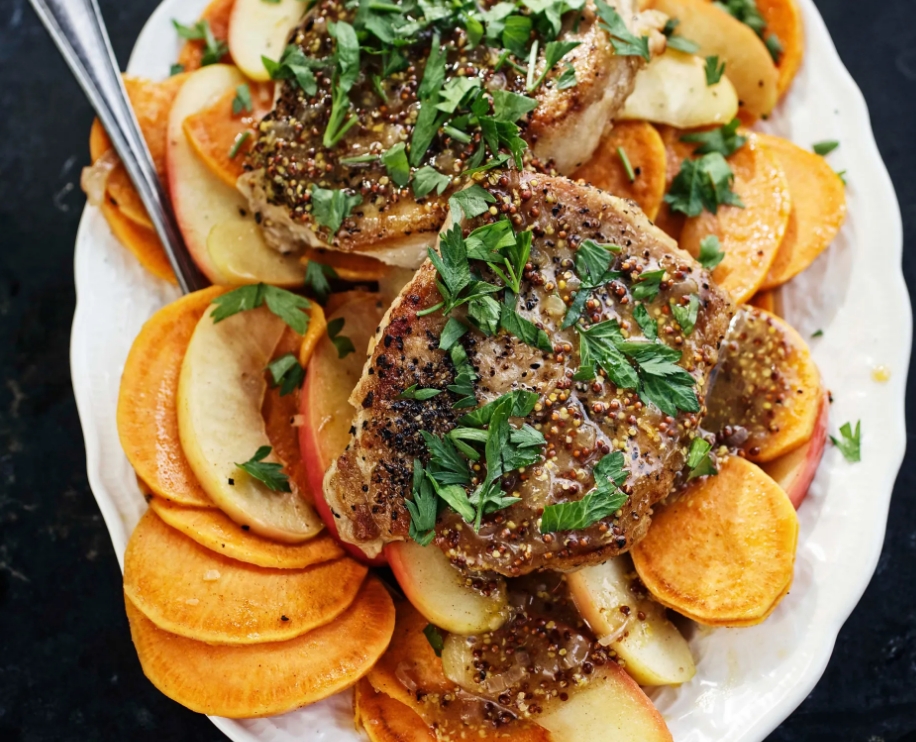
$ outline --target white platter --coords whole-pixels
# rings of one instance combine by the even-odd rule
[[[806,147],[819,140],[836,139],[842,147],[830,156],[831,165],[848,173],[849,218],[836,243],[807,271],[781,293],[787,318],[807,337],[820,328],[825,334],[810,343],[835,401],[831,409],[831,432],[844,422],[862,419],[862,462],[851,466],[830,446],[810,494],[800,509],[801,533],[795,580],[791,593],[763,625],[745,630],[696,630],[690,640],[699,670],[692,683],[652,693],[677,742],[760,742],[803,701],[824,671],[839,630],[867,587],[880,555],[893,484],[905,450],[904,394],[911,339],[911,310],[901,270],[902,228],[896,197],[876,146],[863,97],[842,64],[812,0],[800,0],[806,27],[806,60],[789,96],[764,128]],[[151,277],[113,237],[99,211],[87,205],[77,234],[75,264],[77,303],[71,342],[72,380],[85,439],[89,481],[122,564],[127,538],[146,506],[117,438],[115,416],[119,377],[131,343],[144,321],[159,307],[178,296],[177,289]],[[354,728],[349,693],[281,717],[244,721],[212,719],[235,742],[344,742],[361,738]],[[165,0],[150,18],[138,40],[128,68],[131,74],[164,79],[179,48],[171,18],[190,23],[198,17],[206,0]],[[874,382],[871,371],[880,364],[892,372],[889,382]]]

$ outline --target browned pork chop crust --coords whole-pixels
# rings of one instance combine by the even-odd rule
[[[331,113],[330,74],[317,74],[318,94],[308,97],[294,80],[279,80],[275,109],[263,119],[246,167],[251,170],[238,181],[270,244],[282,252],[325,246],[342,251],[369,254],[393,264],[414,268],[421,263],[446,217],[448,196],[470,182],[459,174],[470,167],[481,144],[479,131],[466,143],[439,129],[421,163],[453,178],[443,194],[433,191],[418,199],[409,184],[400,188],[388,175],[384,163],[376,157],[400,142],[411,144],[420,104],[417,93],[431,45],[432,30],[425,29],[402,51],[410,66],[382,79],[380,56],[361,55],[361,73],[349,95],[356,123],[336,146],[324,147],[323,137]],[[446,55],[446,81],[456,77],[478,79],[489,94],[501,90],[535,97],[539,106],[518,122],[529,149],[525,156],[529,167],[542,171],[571,172],[592,155],[607,127],[634,88],[636,72],[646,63],[641,57],[616,55],[592,5],[588,4],[578,20],[568,12],[560,39],[579,43],[532,93],[527,90],[525,70],[499,61],[503,49],[482,44],[470,50],[465,29],[457,26],[440,39]],[[306,17],[291,39],[311,59],[329,58],[335,49],[328,22],[353,19],[353,12],[340,4],[322,0]],[[334,236],[316,225],[311,215],[311,186],[342,191],[362,199]],[[608,0],[629,26],[644,33],[634,0]],[[575,69],[576,85],[561,89],[556,80],[567,63]],[[665,45],[662,36],[654,31],[652,47],[656,52]],[[536,73],[544,68],[543,43]]]
[[[527,420],[547,438],[544,462],[502,477],[502,487],[522,500],[485,518],[479,532],[449,508],[441,512],[436,527],[436,542],[458,566],[513,576],[541,568],[569,569],[625,552],[646,533],[652,505],[668,494],[685,461],[687,446],[697,430],[703,412],[666,416],[653,404],[643,404],[634,390],[620,390],[606,378],[580,382],[571,378],[580,365],[580,340],[574,328],[559,329],[571,294],[580,284],[572,260],[585,239],[622,247],[612,266],[623,275],[594,292],[582,317],[587,324],[616,319],[629,340],[645,340],[633,315],[635,278],[645,271],[666,270],[659,294],[644,305],[658,322],[658,341],[684,351],[680,364],[695,378],[701,407],[720,347],[734,310],[729,298],[691,257],[649,222],[636,205],[566,179],[514,172],[488,175],[482,183],[500,206],[462,226],[467,231],[508,214],[516,231],[531,229],[534,243],[518,302],[518,313],[545,329],[555,352],[545,353],[502,331],[490,338],[473,330],[460,339],[477,374],[476,397],[480,405],[518,388],[538,393],[540,400]],[[410,496],[413,459],[429,460],[421,430],[443,436],[467,410],[453,410],[457,396],[449,391],[424,401],[397,398],[409,385],[446,389],[456,374],[449,356],[437,347],[446,319],[439,310],[422,317],[417,313],[440,302],[434,266],[428,259],[391,307],[381,325],[363,375],[350,400],[357,409],[350,446],[325,476],[325,496],[339,520],[340,535],[375,555],[387,541],[407,538],[410,518],[403,502]],[[630,498],[618,513],[580,531],[540,534],[538,522],[544,506],[581,499],[594,485],[592,470],[597,461],[613,450],[624,451],[629,474],[624,490]],[[673,320],[669,303],[696,293],[699,304],[695,328],[687,336]]]

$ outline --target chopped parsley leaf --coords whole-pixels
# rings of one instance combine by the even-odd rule
[[[708,87],[719,83],[726,69],[726,61],[719,62],[719,56],[707,56],[705,59],[705,68],[706,82]]]
[[[406,186],[410,179],[410,168],[406,153],[406,146],[404,142],[398,142],[383,154],[381,158],[386,168],[387,173],[390,178],[397,186],[401,187]]]
[[[204,48],[200,66],[207,66],[218,63],[228,52],[228,46],[225,41],[216,39],[213,33],[208,20],[202,19],[191,26],[186,26],[173,19],[173,24],[180,37],[189,40],[198,40],[204,42]]]
[[[442,393],[443,390],[432,388],[418,388],[416,383],[404,389],[395,399],[402,400],[413,400],[424,401],[432,398]]]
[[[840,435],[839,439],[831,435],[830,440],[848,462],[853,463],[861,461],[861,421],[857,421],[854,431],[849,421],[841,426],[839,431]]]
[[[835,140],[826,140],[814,144],[812,148],[815,153],[821,156],[825,156],[837,149],[839,146],[839,142]]]
[[[579,501],[547,505],[544,509],[539,527],[540,533],[551,533],[561,531],[586,529],[618,511],[628,501],[628,496],[618,488],[626,481],[628,473],[624,467],[625,459],[623,452],[616,451],[603,457],[594,468],[595,486]]]
[[[665,200],[673,210],[683,213],[690,217],[698,216],[705,209],[713,214],[717,213],[720,206],[727,205],[743,208],[744,205],[738,194],[733,191],[734,174],[724,157],[718,152],[712,152],[694,160],[688,159],[683,162],[679,173],[675,178]]]
[[[270,490],[276,492],[291,492],[288,476],[282,472],[283,467],[281,463],[263,461],[272,451],[271,446],[261,446],[249,460],[243,463],[236,463],[237,467],[265,485]]]
[[[262,63],[272,80],[293,79],[307,96],[314,96],[317,92],[317,82],[313,73],[312,68],[320,65],[313,60],[307,58],[299,47],[291,44],[286,47],[280,59],[276,62],[262,55]]]
[[[338,232],[344,220],[349,217],[353,209],[362,203],[362,196],[358,194],[349,194],[343,190],[333,189],[325,189],[313,184],[311,191],[311,199],[312,209],[311,213],[316,223],[328,229],[333,236]]]
[[[601,20],[601,26],[609,34],[612,45],[617,55],[624,56],[638,56],[648,61],[652,60],[649,48],[649,39],[645,36],[638,37],[630,32],[620,14],[603,0],[596,0],[596,9]]]
[[[328,336],[334,345],[338,353],[338,358],[342,359],[356,350],[352,340],[348,337],[340,335],[345,323],[345,318],[340,317],[327,322],[327,329]]]
[[[217,323],[237,313],[257,308],[265,304],[272,313],[279,317],[298,334],[305,335],[309,321],[309,315],[303,311],[311,306],[309,301],[304,297],[272,285],[259,283],[238,288],[216,297],[212,303],[218,306],[211,313],[212,320]]]
[[[441,173],[431,166],[427,165],[417,170],[414,175],[412,188],[416,198],[422,198],[426,196],[434,190],[440,195],[444,192],[451,182],[451,177]]]
[[[412,499],[405,498],[404,502],[410,516],[409,531],[409,537],[424,547],[430,544],[435,536],[434,530],[438,509],[438,498],[431,484],[419,459],[414,459],[413,474]]]
[[[709,235],[700,242],[700,251],[697,260],[704,268],[711,271],[721,263],[725,256],[724,252],[721,248],[721,244],[717,235]]]
[[[746,144],[747,137],[736,134],[740,123],[736,117],[730,123],[711,130],[686,134],[681,137],[681,142],[696,143],[700,145],[694,149],[694,154],[704,155],[710,153],[718,153],[725,157],[729,157]]]
[[[441,657],[442,651],[444,647],[444,640],[438,628],[434,624],[429,624],[424,628],[423,632],[434,652],[437,657]]]
[[[657,321],[652,318],[648,310],[644,304],[641,303],[636,305],[633,312],[635,320],[645,336],[647,340],[654,341],[658,338],[658,328]]]
[[[712,446],[708,441],[700,437],[696,437],[692,441],[689,449],[686,463],[688,470],[687,481],[703,476],[714,475],[718,473],[710,454]]]
[[[232,102],[232,111],[233,115],[237,116],[244,112],[249,113],[253,112],[253,107],[251,95],[249,87],[245,82],[236,87],[236,94]]]
[[[251,131],[243,131],[238,134],[235,139],[232,146],[229,151],[228,154],[229,159],[235,159],[244,144],[251,136]]]
[[[320,302],[325,302],[330,294],[330,285],[328,279],[335,279],[338,277],[335,269],[331,266],[322,264],[313,260],[308,260],[306,267],[306,272],[304,282],[306,288],[312,290]]]
[[[635,182],[636,176],[627,154],[623,146],[617,146],[617,153],[623,166],[628,179],[630,183]]]
[[[280,388],[280,396],[286,396],[302,386],[305,375],[305,371],[294,354],[288,353],[268,364],[268,368],[272,378],[272,386]]]
[[[675,299],[671,299],[669,304],[672,314],[680,326],[685,336],[689,336],[693,331],[695,327],[698,315],[699,305],[699,297],[695,294],[691,294],[688,298],[688,303],[685,305]]]

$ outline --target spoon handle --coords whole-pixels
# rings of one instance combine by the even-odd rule
[[[29,0],[37,13],[92,105],[123,163],[138,193],[163,244],[182,291],[186,293],[209,285],[192,260],[185,246],[168,198],[159,180],[151,157],[128,99],[104,23],[96,0]]]

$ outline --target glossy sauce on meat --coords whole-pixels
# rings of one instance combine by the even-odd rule
[[[545,353],[504,332],[488,337],[473,331],[461,338],[477,376],[476,397],[481,405],[519,388],[538,394],[538,401],[526,422],[541,432],[547,441],[542,462],[502,477],[502,489],[519,497],[520,501],[484,518],[479,532],[451,509],[443,509],[436,526],[436,543],[458,568],[514,576],[545,568],[562,570],[603,560],[628,550],[647,530],[653,504],[670,492],[702,417],[707,381],[733,312],[730,300],[691,258],[648,222],[636,207],[588,187],[533,173],[488,173],[481,182],[497,201],[487,214],[464,225],[464,232],[507,215],[516,230],[531,229],[534,240],[517,307],[518,313],[546,331],[554,352]],[[455,367],[437,345],[446,319],[440,312],[421,313],[440,301],[433,266],[427,262],[388,312],[362,379],[350,399],[358,410],[353,441],[325,478],[325,495],[340,519],[341,534],[371,554],[386,541],[406,538],[410,519],[403,503],[410,490],[414,458],[428,460],[422,430],[443,436],[465,410],[454,410],[451,392],[425,401],[398,399],[408,385],[443,389],[454,381]],[[644,272],[665,270],[658,295],[643,302],[658,326],[658,341],[682,351],[681,366],[695,378],[701,411],[668,416],[642,401],[635,390],[621,390],[602,375],[587,383],[571,378],[580,366],[579,341],[575,328],[560,329],[566,309],[579,283],[572,265],[578,247],[587,239],[621,248],[612,265],[622,276],[596,290],[585,307],[584,318],[589,324],[616,318],[627,339],[640,340],[645,337],[634,317],[634,287]],[[594,485],[593,466],[611,451],[623,451],[629,475],[622,489],[629,497],[619,511],[584,529],[541,534],[538,521],[546,505],[580,500]],[[671,305],[692,294],[699,298],[696,326],[688,336],[672,318]]]

